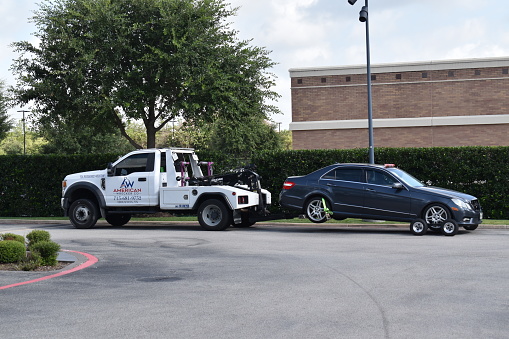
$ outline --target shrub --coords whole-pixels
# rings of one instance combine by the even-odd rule
[[[27,256],[20,261],[16,267],[20,270],[27,271],[31,271],[36,269],[42,265],[42,260],[40,255],[36,252],[27,252]]]
[[[26,256],[26,250],[25,245],[19,242],[14,240],[4,240],[0,242],[0,263],[12,263],[20,261]]]
[[[17,241],[23,244],[25,244],[25,239],[23,236],[11,233],[4,233],[6,234],[1,234],[0,237],[3,240],[12,240]]]
[[[42,240],[44,241],[39,241],[35,243],[29,247],[30,250],[35,256],[40,255],[42,265],[49,266],[53,266],[57,264],[57,260],[58,252],[60,249],[60,245],[52,241],[46,240]]]
[[[43,241],[50,241],[50,234],[48,231],[40,230],[32,230],[26,237],[29,241],[28,246],[30,247],[34,244]]]

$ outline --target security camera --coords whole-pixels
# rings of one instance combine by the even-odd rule
[[[359,14],[359,21],[362,22],[366,22],[368,18],[368,8],[367,6],[363,6]]]
[[[355,4],[357,0],[348,0],[348,2],[350,5],[354,5]]]

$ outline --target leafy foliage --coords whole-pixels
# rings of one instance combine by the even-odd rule
[[[25,134],[23,131],[23,122],[19,121],[15,128],[11,129],[7,134],[4,140],[0,142],[0,154],[18,155],[29,154],[38,154],[42,152],[47,143],[47,141],[34,132],[27,125],[25,129]]]
[[[4,90],[4,82],[0,80],[0,141],[4,139],[9,131],[12,127],[12,121],[10,121],[7,114],[8,102],[8,98]]]
[[[43,241],[49,241],[50,239],[50,234],[48,231],[42,230],[32,230],[26,237],[29,241],[28,245],[29,247],[38,242]]]
[[[266,100],[275,100],[279,95],[272,91],[274,75],[267,72],[274,64],[268,57],[269,52],[262,48],[249,46],[249,41],[239,41],[228,20],[236,12],[221,0],[139,0],[135,1],[117,0],[48,0],[43,2],[33,19],[38,31],[34,34],[41,41],[38,46],[25,41],[14,43],[15,50],[23,54],[12,67],[19,80],[15,95],[20,103],[34,102],[33,111],[41,129],[48,131],[66,126],[71,130],[77,131],[84,125],[91,127],[96,133],[105,134],[113,132],[115,125],[134,147],[141,147],[125,130],[126,121],[142,120],[146,129],[147,147],[154,147],[156,133],[168,123],[179,117],[187,121],[213,122],[219,118],[240,123],[250,116],[264,117],[279,110],[273,106],[265,104]]]
[[[58,251],[60,250],[60,245],[55,242],[47,240],[43,240],[35,243],[29,246],[31,252],[36,252],[41,259],[41,264],[45,266],[53,266],[57,264]]]
[[[25,239],[23,236],[11,233],[3,233],[5,234],[0,234],[0,240],[12,240],[17,241],[23,244],[25,244]]]
[[[26,250],[25,245],[15,240],[4,240],[0,242],[0,263],[11,263],[21,261],[25,256]]]
[[[61,182],[67,174],[102,168],[106,168],[107,163],[117,159],[118,155],[112,154],[102,155],[69,155],[65,156],[47,155],[29,155],[25,156],[9,155],[0,156],[0,173],[2,173],[2,180],[0,180],[0,216],[62,216],[62,211],[60,207],[61,189]]]

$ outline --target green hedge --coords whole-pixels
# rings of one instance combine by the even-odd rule
[[[393,163],[428,184],[461,191],[477,196],[480,200],[486,217],[509,219],[509,147],[460,147],[456,148],[375,148],[375,159],[377,163]],[[2,173],[0,183],[0,216],[61,216],[60,200],[61,194],[61,181],[67,174],[105,168],[107,163],[116,160],[119,155],[108,155],[38,156],[0,156],[0,173]],[[289,176],[306,174],[330,164],[344,162],[368,162],[368,153],[366,149],[355,149],[351,150],[311,150],[258,152],[250,160],[238,159],[234,156],[218,152],[197,152],[201,160],[214,162],[214,173],[220,173],[250,163],[256,164],[258,173],[262,176],[262,186],[272,191],[273,201],[277,206],[278,196],[284,179]]]
[[[61,190],[61,182],[66,175],[72,173],[105,168],[107,163],[116,160],[118,155],[72,155],[68,156],[46,155],[23,156],[9,155],[0,156],[0,212],[0,216],[4,217],[9,216],[17,217],[22,216],[63,216],[60,206]]]

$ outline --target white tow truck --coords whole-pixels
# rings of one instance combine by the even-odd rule
[[[148,149],[134,151],[109,164],[106,169],[72,174],[66,176],[62,183],[62,194],[61,205],[65,214],[76,228],[92,228],[100,217],[105,218],[108,223],[115,226],[125,225],[133,214],[144,214],[165,211],[176,211],[190,213],[197,213],[200,226],[207,230],[224,230],[230,226],[241,227],[249,227],[269,214],[267,208],[271,203],[271,193],[260,186],[260,177],[250,168],[237,169],[225,174],[213,175],[212,162],[200,162],[193,149],[179,148],[168,148],[164,149]]]

